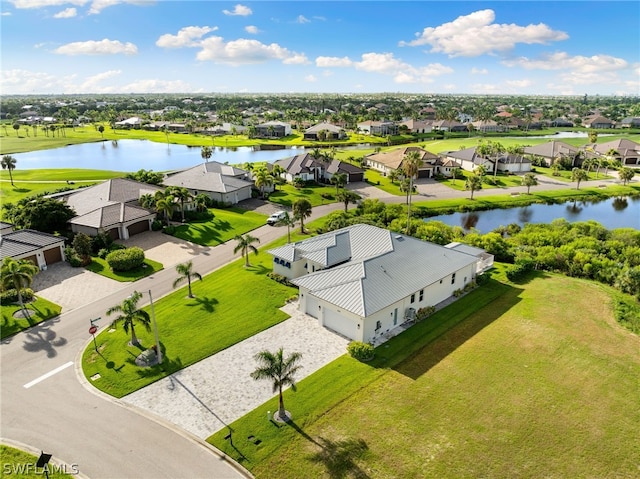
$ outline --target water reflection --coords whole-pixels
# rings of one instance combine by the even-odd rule
[[[581,202],[579,206],[576,200],[573,201],[567,204],[566,209],[567,213],[572,217],[579,215],[581,211],[582,212],[584,203]]]
[[[477,224],[479,219],[479,215],[474,212],[469,212],[471,213],[466,213],[462,215],[461,220],[461,226],[466,230],[470,230],[474,228]]]
[[[521,208],[519,208],[518,215],[518,223],[521,224],[529,223],[531,220],[533,214],[533,210],[527,206]]]
[[[628,207],[629,205],[627,198],[623,197],[618,197],[613,200],[612,205],[615,211],[622,211]]]

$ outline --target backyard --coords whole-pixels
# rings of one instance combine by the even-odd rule
[[[551,274],[537,274],[522,284],[509,284],[501,273],[496,273],[490,282],[379,348],[372,363],[361,363],[345,355],[299,383],[297,392],[286,391],[284,401],[294,420],[286,425],[266,421],[266,411],[276,409],[277,397],[229,426],[233,432],[233,446],[225,438],[229,431],[225,429],[210,437],[210,442],[240,462],[258,478],[338,477],[419,478],[538,477],[634,477],[640,458],[640,440],[637,434],[640,412],[636,405],[640,373],[640,340],[617,325],[613,319],[609,288],[597,284]]]

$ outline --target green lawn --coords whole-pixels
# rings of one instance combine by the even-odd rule
[[[23,198],[39,194],[50,193],[63,188],[77,188],[94,184],[112,178],[123,177],[126,173],[105,170],[71,169],[67,168],[49,169],[19,170],[20,166],[18,162],[17,169],[13,171],[14,187],[10,182],[10,178],[7,170],[0,170],[0,191],[3,203],[15,202]],[[67,181],[74,182],[68,185]]]
[[[266,420],[266,411],[277,409],[277,397],[232,424],[233,448],[225,438],[227,429],[215,434],[208,440],[249,469],[258,478],[328,477],[414,478],[543,477],[636,477],[640,458],[638,391],[640,372],[640,340],[614,323],[609,289],[601,285],[552,274],[538,274],[522,284],[508,284],[498,273],[489,283],[377,349],[375,361],[365,364],[343,356],[299,383],[297,393],[285,392],[285,406],[293,413],[294,423],[276,426]]]
[[[297,188],[290,184],[280,185],[277,190],[269,194],[269,201],[291,208],[294,202],[299,199],[304,198],[308,200],[312,206],[316,206],[336,202],[335,198],[336,190],[335,186],[315,185],[310,185]],[[321,197],[324,194],[326,198]]]
[[[73,477],[79,470],[76,466],[72,465],[64,466],[57,466],[51,461],[47,467],[47,475],[45,475],[43,468],[35,468],[39,456],[37,456],[15,448],[4,445],[0,445],[0,456],[2,459],[2,477],[7,477],[23,479],[40,479],[47,477],[50,479],[60,479]]]
[[[400,190],[399,182],[391,182],[391,180],[380,172],[376,170],[372,169],[365,169],[365,180],[370,184],[390,194],[401,196],[405,196],[405,193]]]
[[[554,176],[552,168],[544,167],[534,167],[536,172],[544,175],[556,180],[568,182],[574,182],[572,179],[572,170],[558,170],[558,176]],[[589,180],[599,180],[610,179],[615,178],[609,174],[605,175],[605,169],[598,172],[591,170],[588,175]],[[607,173],[611,172],[610,168]]]
[[[223,243],[232,239],[237,235],[242,235],[265,224],[267,217],[266,215],[234,207],[225,209],[209,209],[214,215],[213,220],[201,222],[192,222],[183,225],[177,226],[173,235],[174,236],[200,245],[213,246]]]
[[[61,307],[43,298],[36,296],[36,300],[26,304],[32,315],[30,321],[25,318],[14,318],[13,314],[22,308],[18,305],[1,306],[2,314],[2,326],[0,329],[0,337],[3,339],[24,330],[28,329],[32,326],[59,315],[61,311]]]
[[[147,258],[141,267],[128,271],[124,271],[116,272],[112,271],[108,264],[105,260],[98,257],[92,257],[92,262],[84,267],[88,270],[114,280],[121,282],[132,282],[150,275],[163,269],[163,265]]]

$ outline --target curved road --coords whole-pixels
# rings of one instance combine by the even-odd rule
[[[124,285],[119,291],[91,304],[67,312],[56,318],[3,341],[0,353],[2,370],[1,385],[1,437],[26,444],[52,454],[60,461],[77,466],[81,475],[91,478],[135,479],[154,478],[213,478],[217,479],[251,477],[249,473],[206,443],[157,417],[150,417],[81,383],[80,355],[90,340],[88,332],[89,319],[103,316],[105,311],[135,290],[152,292],[155,300],[171,292],[175,273],[171,268],[131,284]],[[235,259],[233,243],[226,243],[193,258],[195,270],[208,273]],[[439,188],[436,182],[418,185],[419,193],[414,198],[414,202],[430,197],[466,197],[469,193]],[[265,244],[283,235],[282,229],[264,226],[251,232]],[[312,220],[344,207],[336,203],[313,208]],[[549,189],[568,188],[568,184],[549,181],[537,188]],[[476,196],[504,193],[505,189],[477,190]],[[380,198],[387,202],[404,202],[404,197]],[[526,188],[514,187],[505,192],[524,192]],[[361,191],[366,196],[367,188]]]

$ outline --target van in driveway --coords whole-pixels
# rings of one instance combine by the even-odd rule
[[[285,211],[278,211],[274,213],[266,220],[267,224],[272,226],[279,222],[280,221],[286,216],[287,212]]]

